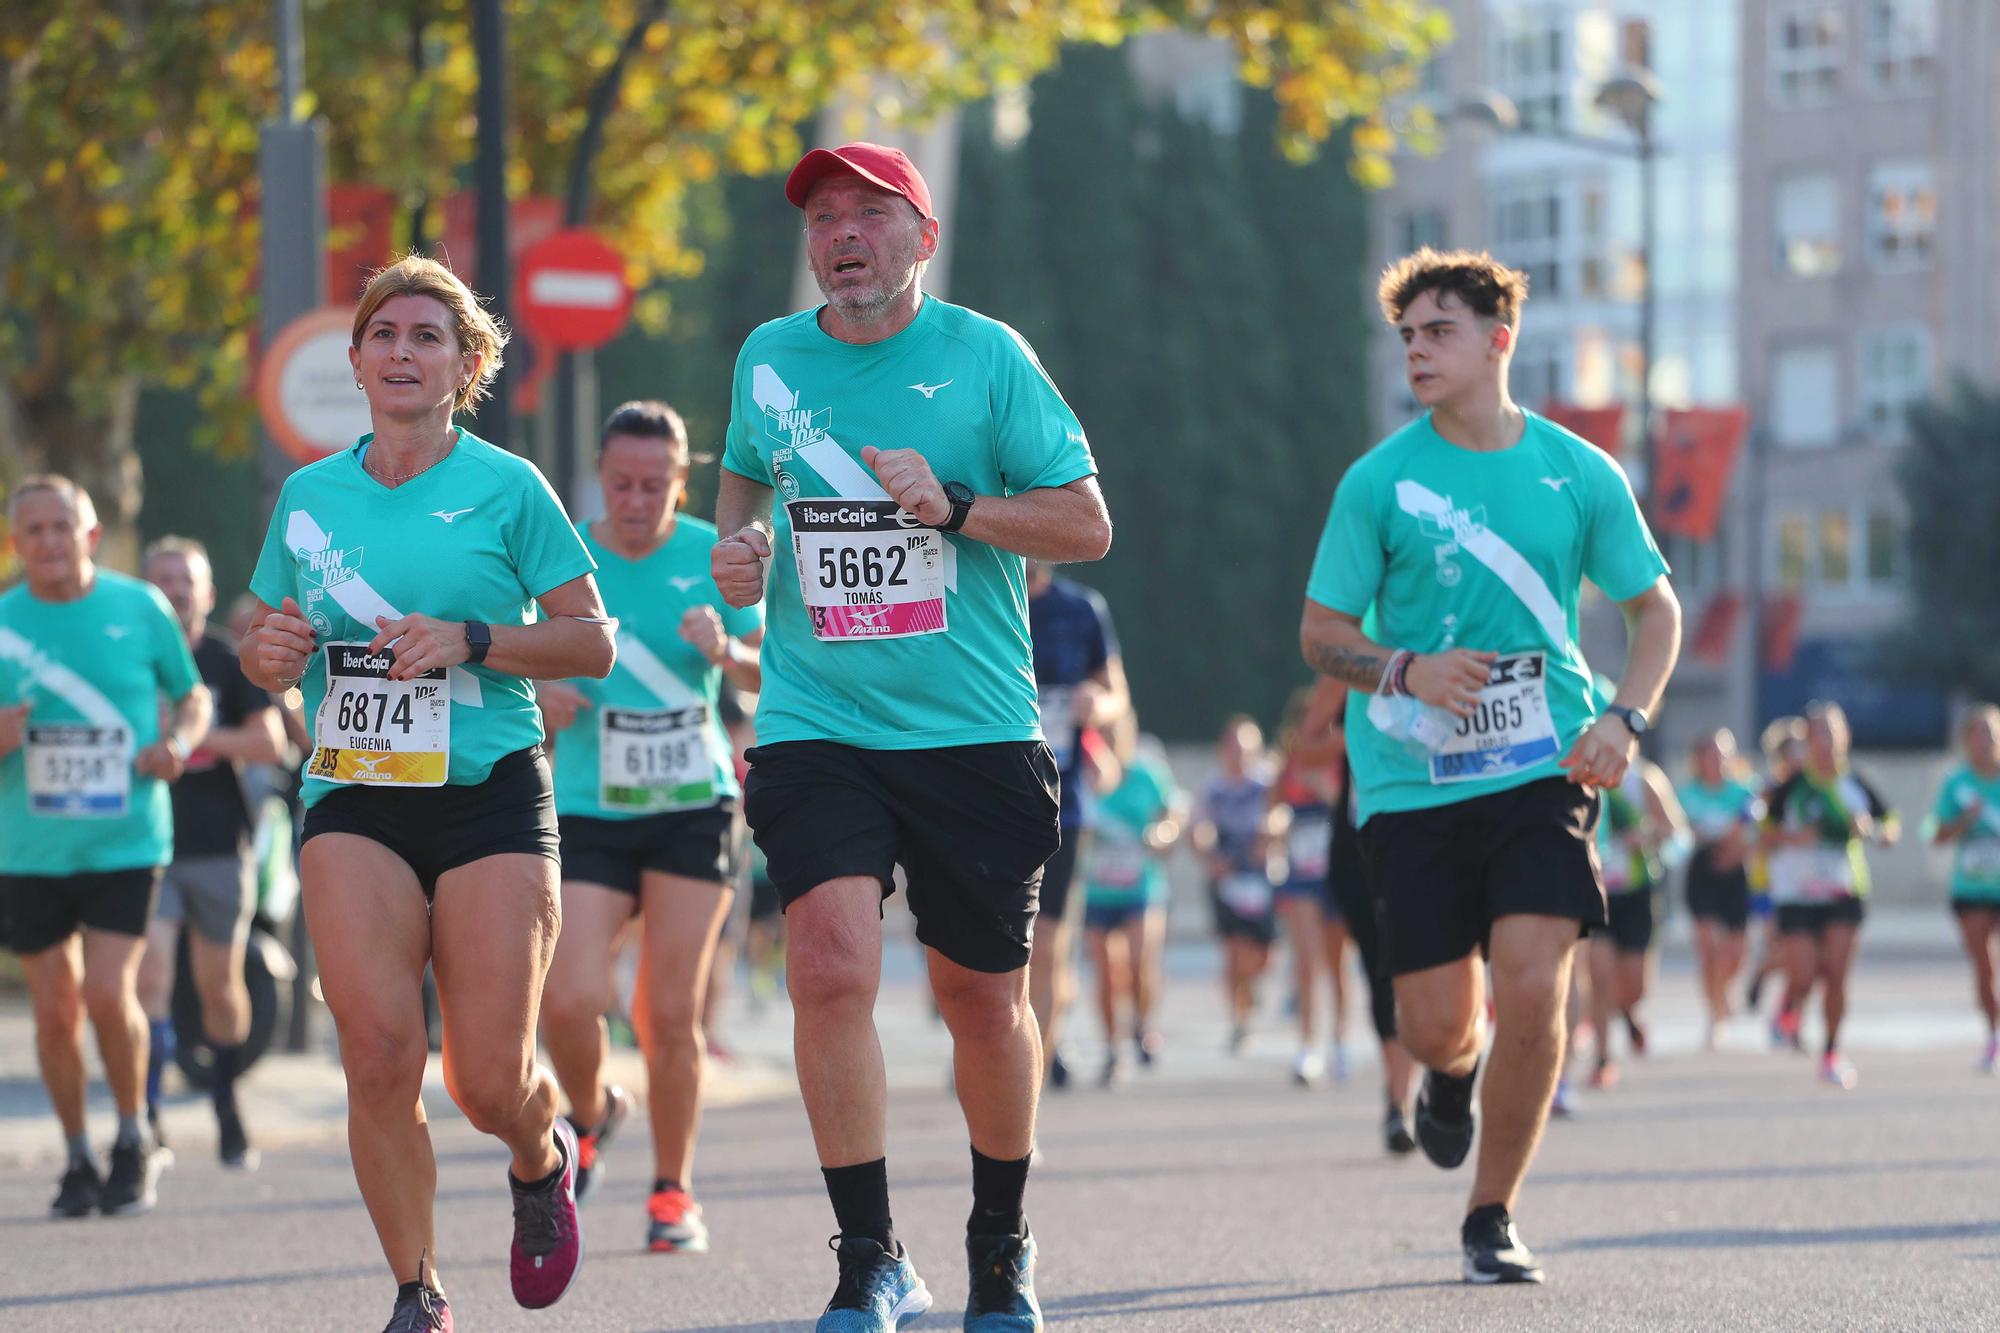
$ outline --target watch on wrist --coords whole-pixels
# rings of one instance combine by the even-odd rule
[[[484,622],[467,620],[464,624],[468,648],[468,665],[478,665],[483,663],[490,649],[492,641],[490,625]]]
[[[1616,717],[1623,722],[1635,739],[1643,738],[1650,731],[1650,723],[1644,712],[1636,708],[1617,705],[1611,705],[1604,710],[1607,715]]]
[[[955,533],[962,528],[976,497],[971,488],[963,482],[952,481],[943,484],[943,491],[951,506],[950,514],[945,521],[934,526],[941,531]]]

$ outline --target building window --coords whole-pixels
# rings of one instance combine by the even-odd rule
[[[1874,435],[1900,443],[1906,436],[1907,409],[1927,398],[1931,390],[1930,333],[1924,325],[1910,325],[1868,331],[1861,335],[1859,354],[1859,406],[1863,424]]]
[[[1565,287],[1560,260],[1563,237],[1563,200],[1551,184],[1532,184],[1494,187],[1490,231],[1494,251],[1504,262],[1528,274],[1530,296],[1545,299],[1561,298]]]
[[[1780,590],[1787,593],[1799,593],[1805,589],[1810,570],[1810,555],[1807,517],[1802,513],[1790,512],[1778,515],[1776,529],[1776,575]]]
[[[1568,128],[1567,16],[1563,11],[1546,9],[1525,15],[1500,27],[1493,44],[1493,76],[1496,86],[1514,103],[1524,130],[1553,131]]]
[[[1445,248],[1447,236],[1445,214],[1440,209],[1425,209],[1406,212],[1399,215],[1395,226],[1401,254],[1409,254],[1427,246],[1437,249]]]
[[[1852,547],[1852,517],[1845,509],[1824,511],[1820,516],[1819,537],[1818,583],[1831,588],[1843,588],[1850,584],[1853,570]]]
[[[1841,428],[1839,352],[1832,344],[1803,344],[1780,349],[1774,358],[1770,400],[1771,427],[1776,444],[1791,447],[1823,447],[1837,442]]]
[[[1880,93],[1895,94],[1925,90],[1932,84],[1938,41],[1938,0],[1864,0],[1862,24],[1864,74],[1869,87]]]
[[[1878,165],[1870,174],[1867,210],[1867,244],[1871,260],[1881,270],[1904,270],[1923,267],[1930,261],[1937,221],[1938,201],[1930,165],[1922,162],[1897,162]]]
[[[1865,577],[1870,585],[1894,584],[1900,577],[1902,568],[1902,526],[1893,513],[1884,509],[1868,509],[1866,517],[1866,554]]]
[[[1772,5],[1768,55],[1772,100],[1783,106],[1816,105],[1831,101],[1838,95],[1844,54],[1844,25],[1837,0],[1792,0]]]
[[[1836,273],[1839,267],[1839,186],[1835,176],[1825,171],[1789,175],[1777,181],[1772,199],[1778,262],[1783,273],[1802,278],[1824,277]]]

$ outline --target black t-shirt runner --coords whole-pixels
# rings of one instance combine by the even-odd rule
[[[173,786],[174,858],[239,854],[248,849],[252,830],[252,819],[236,763],[220,760],[204,746],[190,754],[183,778]],[[274,706],[268,694],[250,681],[241,668],[236,649],[210,629],[192,650],[200,677],[212,695],[215,727],[239,727],[259,711]]]

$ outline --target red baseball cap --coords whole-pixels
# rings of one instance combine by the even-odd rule
[[[856,142],[832,149],[819,148],[809,151],[790,172],[785,185],[786,198],[795,206],[803,208],[813,186],[829,174],[848,171],[881,188],[903,196],[927,219],[933,216],[931,196],[925,181],[909,157],[899,149],[868,142]]]

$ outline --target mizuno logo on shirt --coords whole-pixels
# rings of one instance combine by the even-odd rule
[[[697,576],[670,576],[668,580],[675,588],[683,592],[690,590],[702,580]]]
[[[1569,483],[1572,479],[1565,477],[1544,477],[1540,479],[1541,483],[1551,488],[1551,490],[1560,493],[1563,486]]]
[[[955,380],[948,380],[935,385],[928,385],[921,383],[912,384],[908,387],[921,393],[928,399],[932,399],[939,390],[950,385]]]
[[[104,630],[105,634],[114,641],[120,641],[128,635],[129,631],[123,625],[105,625]]]
[[[461,509],[433,511],[432,516],[440,518],[445,524],[450,525],[454,523],[456,518],[475,511],[473,506]]]

